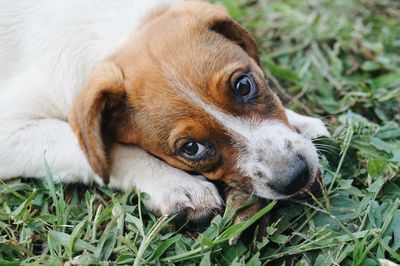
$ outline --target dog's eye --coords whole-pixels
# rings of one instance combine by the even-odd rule
[[[243,75],[238,78],[235,82],[234,87],[236,94],[240,97],[246,102],[252,99],[256,96],[257,96],[258,91],[256,86],[253,80],[250,75]]]
[[[194,160],[199,160],[203,158],[206,154],[207,148],[203,145],[197,142],[193,141],[189,141],[185,143],[184,143],[181,149],[182,151],[182,153],[186,158]]]

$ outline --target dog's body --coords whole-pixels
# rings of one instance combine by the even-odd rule
[[[210,179],[220,179],[268,198],[280,198],[288,196],[296,191],[280,193],[279,184],[286,186],[285,182],[275,182],[274,175],[293,175],[282,168],[296,168],[299,163],[305,166],[313,179],[318,169],[317,154],[308,138],[328,134],[321,121],[284,110],[275,96],[264,88],[260,81],[264,76],[257,66],[257,60],[252,39],[236,24],[229,20],[222,9],[205,3],[180,3],[172,8],[157,1],[113,0],[62,1],[26,0],[10,4],[1,0],[0,19],[0,178],[27,177],[42,178],[44,174],[43,160],[45,156],[57,181],[107,184],[113,188],[128,190],[135,186],[151,196],[145,201],[147,207],[157,214],[170,214],[182,209],[188,209],[188,219],[200,218],[211,211],[221,207],[222,201],[215,187],[202,176],[193,176],[181,170],[198,172]],[[261,97],[268,97],[269,114],[264,113],[265,102],[256,103],[261,111],[245,107],[249,118],[240,116],[237,109],[232,110],[210,90],[200,91],[200,77],[204,74],[208,82],[218,75],[224,77],[226,72],[241,65],[235,61],[243,62],[255,81],[243,78],[247,86],[259,86]],[[180,158],[166,142],[160,143],[157,139],[169,140],[182,132],[197,136],[196,122],[207,124],[198,139],[204,140],[207,132],[227,132],[212,141],[213,147],[186,140],[184,146],[191,151],[207,149],[208,157],[188,162],[188,156]],[[268,166],[272,158],[281,161],[282,166],[269,166],[265,169],[260,166],[262,159]],[[196,121],[188,121],[171,128],[180,119],[199,116]],[[185,114],[184,106],[189,102],[197,112]],[[226,45],[225,51],[232,50],[231,54],[221,54],[216,46]],[[191,59],[177,58],[180,50]],[[296,133],[291,126],[296,127],[306,138]],[[152,101],[158,96],[164,98],[162,102]],[[258,141],[269,143],[266,150]],[[113,140],[103,140],[109,132]],[[215,33],[204,29],[209,24]],[[235,161],[228,160],[226,154],[231,154]],[[169,33],[162,32],[165,24],[166,31],[177,28]],[[291,153],[299,154],[293,162]],[[242,106],[247,99],[233,105]],[[225,136],[230,142],[223,145]],[[153,83],[163,88],[152,88]],[[213,61],[214,54],[221,57]],[[174,107],[181,111],[175,114]],[[112,115],[102,114],[106,110]],[[264,136],[263,132],[273,132]]]

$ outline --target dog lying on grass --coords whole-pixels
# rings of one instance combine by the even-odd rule
[[[291,197],[314,181],[319,171],[317,152],[310,139],[317,136],[329,134],[322,122],[315,118],[306,117],[285,109],[276,95],[268,86],[259,61],[256,42],[250,34],[229,16],[223,7],[196,1],[141,1],[123,0],[109,1],[87,0],[57,1],[28,0],[2,4],[0,11],[0,178],[5,179],[20,177],[44,178],[43,161],[44,153],[57,182],[93,182],[126,191],[135,187],[149,195],[143,204],[157,215],[184,214],[185,220],[196,223],[203,221],[223,206],[223,200],[212,181],[222,181],[233,191],[249,194],[253,193],[265,199],[278,199]]]

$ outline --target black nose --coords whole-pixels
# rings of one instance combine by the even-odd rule
[[[308,165],[303,156],[297,155],[289,162],[287,166],[276,175],[276,180],[273,185],[272,188],[280,193],[285,195],[289,195],[293,194],[297,192],[307,184],[310,178],[310,174]]]

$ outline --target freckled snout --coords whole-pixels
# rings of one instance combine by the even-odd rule
[[[301,189],[307,185],[311,177],[309,167],[306,161],[302,155],[294,155],[288,163],[285,168],[273,174],[276,176],[275,181],[270,183],[269,186],[276,191],[284,195],[291,195],[297,192]]]
[[[318,154],[311,141],[305,138],[284,124],[273,121],[268,121],[254,126],[250,135],[246,138],[247,146],[241,150],[243,155],[239,158],[242,172],[250,178],[255,194],[266,199],[281,199],[291,197],[309,185],[315,178],[319,168]]]

